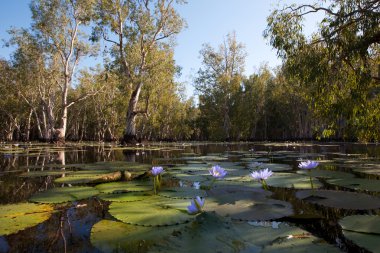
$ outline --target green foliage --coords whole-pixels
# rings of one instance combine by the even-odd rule
[[[2,205],[0,208],[0,220],[1,224],[0,229],[0,235],[7,235],[15,233],[19,231],[39,224],[50,218],[50,216],[53,211],[52,206],[43,204],[23,203],[14,204]]]
[[[274,10],[268,18],[268,26],[264,34],[272,46],[277,49],[278,55],[284,59],[284,71],[287,81],[292,85],[300,88],[301,93],[303,93],[309,108],[313,113],[317,124],[314,129],[318,137],[326,138],[357,139],[364,141],[379,139],[379,121],[377,116],[379,108],[372,103],[378,100],[378,93],[374,92],[378,87],[379,76],[374,70],[379,63],[378,47],[380,30],[378,24],[380,20],[377,10],[379,6],[377,1],[354,1],[350,0],[342,1],[334,1],[317,3],[312,5],[302,4],[287,6],[281,9]],[[324,12],[324,17],[320,24],[320,29],[308,39],[302,33],[302,21],[304,17],[313,12]]]

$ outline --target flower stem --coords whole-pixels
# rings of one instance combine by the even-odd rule
[[[214,177],[211,183],[208,188],[210,191],[211,189],[214,184],[216,180]]]
[[[314,187],[311,175],[310,177],[310,182],[312,191],[312,195],[314,195]]]
[[[154,179],[154,195],[158,194],[157,193],[157,176],[155,176]]]
[[[268,190],[268,186],[265,180],[263,178],[261,181],[263,189],[266,190]]]

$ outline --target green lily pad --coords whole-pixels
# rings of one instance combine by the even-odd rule
[[[60,203],[79,200],[88,198],[97,195],[99,192],[95,188],[91,187],[84,187],[78,186],[76,187],[60,187],[54,188],[41,192],[34,194],[30,199],[30,201],[34,202],[45,203]]]
[[[69,174],[68,176],[62,177],[55,179],[55,182],[60,183],[73,184],[94,183],[113,181],[120,179],[122,175],[120,171],[114,172],[108,173],[110,172],[100,171],[80,171]]]
[[[44,204],[24,203],[20,203],[18,204],[14,204],[4,205],[0,206],[0,235],[7,235],[12,234],[30,227],[32,227],[41,223],[48,219],[53,211],[52,206]]]
[[[128,182],[116,182],[106,183],[100,184],[95,186],[96,189],[103,193],[115,193],[132,192],[147,191],[151,191],[153,188],[153,183],[149,182],[148,182],[126,181]]]
[[[347,216],[340,220],[339,223],[345,231],[346,230],[355,232],[366,233],[376,234],[380,235],[380,216],[376,215],[354,215],[350,216]]]
[[[175,187],[173,188],[168,188],[164,190],[159,192],[158,195],[171,198],[175,198],[192,199],[196,196],[204,197],[207,195],[205,191],[204,190],[196,189],[192,187]]]
[[[358,178],[338,178],[336,179],[329,179],[326,181],[330,184],[336,185],[351,189],[358,190],[363,190],[376,192],[380,192],[380,180],[373,180]]]
[[[139,201],[144,200],[150,197],[152,197],[152,194],[145,192],[129,192],[125,193],[107,193],[99,194],[97,197],[101,199],[106,201],[119,202],[128,202]]]
[[[343,233],[345,237],[352,241],[359,246],[366,249],[371,252],[375,253],[379,253],[380,252],[379,243],[380,237],[378,234],[374,234],[360,233],[344,230],[343,229]]]
[[[290,165],[286,164],[267,163],[266,163],[262,163],[261,165],[254,169],[263,169],[267,168],[272,171],[274,172],[279,171],[288,171],[293,169]]]
[[[268,162],[271,160],[268,158],[262,158],[248,157],[244,157],[246,158],[242,158],[239,160],[246,162]]]
[[[380,176],[380,169],[378,164],[376,164],[376,167],[372,168],[374,167],[368,168],[358,168],[353,170],[353,171],[366,174]]]
[[[71,173],[73,173],[73,171],[67,170],[45,170],[43,171],[35,171],[25,172],[19,175],[21,177],[30,177],[30,178],[34,177],[51,176],[56,176],[63,175],[63,174],[67,175]]]
[[[200,175],[184,173],[178,173],[174,175],[175,177],[176,178],[180,180],[195,182],[203,182],[208,180],[208,177],[205,175]]]
[[[197,216],[195,221],[189,224],[175,236],[169,237],[169,240],[161,240],[152,247],[149,252],[164,252],[168,253],[177,252],[184,252],[188,253],[193,252],[211,253],[218,252],[250,252],[254,253],[261,252],[284,252],[289,253],[314,252],[320,253],[325,252],[332,252],[330,253],[340,252],[337,248],[312,235],[306,231],[296,227],[291,227],[285,224],[281,224],[275,229],[270,226],[253,226],[246,223],[238,223],[232,222],[210,213],[203,213]]]
[[[274,173],[274,175],[266,180],[266,181],[269,186],[278,187],[288,188],[301,189],[310,189],[311,187],[310,179],[309,177],[293,173]],[[322,185],[318,180],[314,179],[313,180],[313,184],[314,188],[318,188],[322,187]]]
[[[345,217],[338,222],[342,227],[344,236],[358,245],[372,252],[380,252],[379,244],[380,236],[380,216],[376,215],[354,215]]]
[[[153,229],[149,227],[139,226],[127,224],[121,222],[106,220],[101,220],[92,227],[91,232],[91,244],[103,252],[132,252],[130,253],[139,252],[146,252],[152,245],[158,241],[162,241],[165,237],[169,237],[181,229],[181,225],[174,226],[156,227]]]
[[[340,178],[338,179],[347,178],[353,178],[354,176],[353,174],[339,171],[323,170],[318,169],[314,169],[312,170],[298,170],[297,173],[300,174],[308,176],[323,178]]]
[[[208,192],[208,196],[206,199],[205,210],[209,211],[213,211],[222,216],[228,216],[234,219],[241,220],[271,220],[293,215],[293,209],[291,204],[287,202],[267,198],[271,193],[261,189],[246,187],[217,187],[219,188],[214,188]]]
[[[109,207],[109,213],[114,217],[119,220],[129,224],[148,226],[159,226],[180,224],[187,222],[194,217],[187,213],[186,206],[190,205],[190,201],[186,200],[177,200],[155,196],[145,200],[134,202],[113,202]]]
[[[358,210],[364,210],[375,209],[380,208],[380,198],[361,193],[327,190],[303,190],[296,193],[296,197],[303,200],[316,204],[330,207],[347,209]]]

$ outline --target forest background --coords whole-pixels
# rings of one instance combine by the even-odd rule
[[[231,30],[217,46],[206,43],[198,50],[202,65],[194,74],[191,83],[195,90],[196,98],[187,96],[184,85],[180,80],[181,70],[174,57],[177,36],[186,28],[186,22],[177,11],[187,3],[179,0],[31,0],[30,5],[32,20],[30,27],[9,29],[9,37],[3,44],[13,49],[9,57],[0,59],[0,139],[6,141],[22,141],[83,140],[106,141],[166,140],[173,141],[202,140],[230,141],[237,140],[295,140],[330,139],[350,141],[378,141],[380,137],[380,77],[380,0],[335,0],[310,3],[285,4],[274,7],[267,19],[267,25],[262,35],[274,49],[282,63],[274,68],[264,64],[253,73],[245,71],[247,57],[246,46],[237,40],[238,35]],[[321,17],[317,29],[311,34],[304,33],[304,19],[316,13]],[[102,57],[102,64],[89,68],[82,68],[84,59],[91,56]]]

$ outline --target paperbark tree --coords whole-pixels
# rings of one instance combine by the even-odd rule
[[[223,137],[215,137],[218,139],[229,140],[231,137],[231,108],[233,104],[233,99],[234,95],[239,89],[243,76],[246,53],[243,44],[237,42],[235,33],[227,34],[227,37],[223,44],[216,50],[206,43],[200,53],[203,60],[203,67],[198,72],[195,87],[200,96],[200,108],[206,109],[203,112],[210,115],[215,120],[208,120],[213,124],[220,124],[222,121]],[[218,131],[211,131],[215,133]]]
[[[136,141],[136,116],[140,114],[147,114],[147,103],[144,109],[139,108],[140,95],[146,78],[160,61],[151,56],[153,51],[172,47],[172,38],[179,33],[184,25],[184,21],[180,17],[174,8],[174,3],[181,4],[185,2],[180,0],[98,0],[97,5],[97,16],[98,22],[93,34],[95,39],[103,38],[107,42],[111,43],[112,47],[111,53],[114,57],[116,65],[122,74],[124,86],[129,92],[129,98],[123,142],[132,142]]]
[[[31,4],[32,17],[33,21],[32,26],[32,31],[36,36],[43,47],[43,52],[49,60],[58,55],[59,57],[59,68],[60,72],[58,77],[56,77],[56,85],[58,85],[60,93],[60,113],[58,127],[53,130],[56,139],[64,142],[67,129],[68,108],[77,102],[86,98],[88,94],[74,101],[68,101],[68,96],[69,92],[72,87],[75,72],[80,60],[85,56],[95,53],[96,47],[90,48],[81,31],[82,27],[90,22],[93,8],[93,0],[37,0],[33,0]]]

